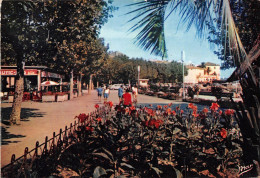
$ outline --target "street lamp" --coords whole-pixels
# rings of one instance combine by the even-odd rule
[[[139,64],[137,68],[138,72],[138,89],[140,84],[140,83],[139,79],[140,81],[140,67]]]
[[[183,80],[183,101],[185,98],[185,88],[184,75],[184,63],[185,55],[184,51],[181,51],[181,56],[182,66]]]

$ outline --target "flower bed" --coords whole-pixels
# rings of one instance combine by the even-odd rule
[[[186,110],[182,110],[179,106],[174,106],[171,104],[163,106],[159,105],[155,107],[152,104],[147,107],[133,107],[113,106],[112,102],[105,103],[105,108],[100,108],[98,104],[94,107],[99,111],[94,120],[85,114],[81,114],[75,118],[84,124],[87,119],[87,125],[81,126],[77,137],[82,139],[76,144],[64,151],[59,160],[58,169],[59,173],[53,174],[60,176],[64,174],[64,170],[68,175],[68,167],[70,175],[87,177],[115,177],[119,176],[134,177],[173,177],[182,175],[185,177],[223,177],[231,174],[242,175],[252,172],[253,165],[242,161],[242,139],[236,122],[233,117],[234,111],[229,109],[224,111],[220,110],[218,104],[214,103],[208,108],[206,107],[199,111],[197,106],[191,103],[187,106]],[[244,166],[242,170],[240,166]]]
[[[210,107],[203,107],[195,105],[191,103],[183,105],[150,105],[135,107],[114,106],[112,102],[105,102],[105,107],[101,107],[97,104],[95,105],[96,111],[87,115],[82,113],[74,118],[78,120],[74,126],[70,125],[70,131],[73,126],[74,132],[64,133],[64,139],[61,139],[61,134],[57,140],[57,146],[52,142],[50,151],[45,150],[37,160],[32,162],[35,167],[27,168],[20,168],[18,163],[15,164],[18,169],[10,172],[14,175],[16,170],[18,174],[31,175],[37,175],[41,177],[141,177],[237,177],[241,176],[246,177],[257,177],[256,167],[260,170],[257,162],[243,154],[242,148],[245,149],[247,145],[243,145],[243,140],[232,109],[220,110],[218,103],[212,103]],[[25,155],[23,162],[27,162]],[[48,149],[47,144],[45,144],[45,149]],[[61,151],[61,146],[64,147]],[[22,166],[27,164],[22,163]]]

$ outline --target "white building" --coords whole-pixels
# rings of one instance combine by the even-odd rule
[[[188,75],[184,77],[184,82],[187,83],[207,83],[211,82],[210,83],[214,80],[220,80],[220,66],[216,64],[210,62],[206,62],[202,68],[202,66],[198,66],[188,65],[186,67],[188,70]]]
[[[148,83],[149,79],[139,79],[139,86],[142,87],[148,87]]]
[[[200,80],[201,76],[205,75],[204,74],[204,69],[202,68],[190,65],[186,66],[186,67],[188,71],[188,75],[184,77],[184,82],[187,83],[198,83]]]

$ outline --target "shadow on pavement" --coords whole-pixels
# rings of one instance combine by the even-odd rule
[[[27,121],[31,121],[30,120],[29,118],[38,117],[43,117],[44,113],[36,111],[40,109],[24,108],[22,108],[21,111],[21,122]],[[1,127],[1,135],[2,139],[1,141],[1,145],[6,145],[10,143],[16,143],[20,141],[10,141],[10,139],[15,138],[21,138],[26,136],[24,135],[19,135],[11,134],[11,133],[7,131],[8,126],[6,127]],[[6,125],[10,125],[9,120],[10,115],[12,110],[12,107],[7,107],[5,108],[1,108],[1,123]]]
[[[29,121],[29,118],[34,117],[44,117],[42,116],[46,113],[41,112],[38,112],[36,111],[40,109],[25,108],[22,108],[21,111],[21,121]],[[7,125],[11,124],[9,123],[9,119],[12,109],[12,107],[7,107],[5,108],[1,108],[1,122],[6,125]]]
[[[1,145],[8,145],[10,143],[16,143],[20,141],[11,141],[7,139],[17,138],[21,138],[26,136],[22,135],[18,135],[10,134],[10,132],[7,132],[6,129],[7,128],[1,127],[1,135],[2,139],[1,141]]]

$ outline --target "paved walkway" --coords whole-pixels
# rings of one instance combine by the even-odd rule
[[[99,102],[97,96],[96,91],[91,91],[91,94],[86,94],[82,96],[69,101],[61,102],[44,103],[40,102],[22,102],[22,117],[23,119],[20,125],[9,126],[5,124],[9,116],[11,111],[12,103],[2,103],[1,106],[2,111],[1,120],[2,139],[1,154],[1,168],[5,165],[10,163],[11,158],[12,154],[15,154],[17,158],[23,155],[25,146],[29,148],[29,150],[33,149],[37,140],[40,144],[44,142],[46,135],[51,139],[53,132],[59,133],[60,128],[64,129],[66,125],[68,126],[74,122],[74,117],[82,113],[88,113],[95,110],[94,105]],[[138,103],[171,103],[174,101],[143,95],[138,95]],[[111,93],[108,100],[113,102],[114,104],[118,104],[117,91],[111,91]]]

